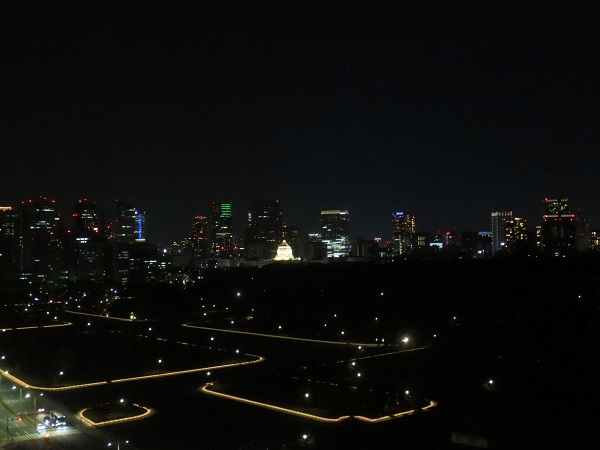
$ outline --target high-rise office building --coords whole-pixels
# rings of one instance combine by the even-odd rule
[[[396,212],[392,214],[392,239],[395,247],[394,252],[397,254],[401,255],[409,253],[413,251],[416,243],[414,238],[416,231],[416,221],[415,216],[413,216],[404,212]]]
[[[42,196],[22,202],[21,223],[22,249],[22,269],[35,271],[39,273],[43,273],[47,264],[51,258],[50,243],[52,232],[60,228],[62,222],[55,208],[55,201]]]
[[[350,248],[349,229],[350,216],[348,210],[321,210],[321,241],[327,245],[327,256],[336,258],[339,257],[345,257],[349,255]]]
[[[514,218],[506,222],[506,245],[510,252],[515,254],[526,253],[528,248],[528,235],[527,220],[523,218]]]
[[[250,206],[248,212],[248,218],[245,243],[247,254],[249,258],[267,259],[273,259],[282,240],[283,221],[281,208],[278,201],[253,201]]]
[[[211,204],[210,241],[211,247],[211,258],[232,258],[234,251],[234,245],[232,221],[232,207],[230,203],[219,201],[213,201]]]
[[[569,207],[568,202],[569,204],[569,198],[544,198],[543,203],[546,215],[563,214],[570,214]]]
[[[576,213],[572,213],[569,207],[569,203],[568,198],[545,198],[543,201],[545,212],[541,228],[542,252],[548,256],[568,256],[578,252],[590,251],[591,247],[591,233],[589,220],[585,218],[580,210]]]
[[[192,236],[190,240],[190,245],[192,249],[194,258],[203,261],[208,260],[210,256],[210,245],[209,232],[208,219],[207,217],[198,215],[193,218],[192,229]]]
[[[495,254],[506,245],[506,223],[514,217],[512,211],[496,211],[491,213],[492,237],[492,253]]]
[[[600,230],[598,229],[594,229],[590,231],[591,239],[591,249],[597,252],[600,251]]]
[[[19,216],[12,206],[0,206],[0,280],[7,279],[14,273],[19,270],[20,260],[19,243],[20,239]]]
[[[75,230],[81,233],[82,232],[91,236],[102,236],[104,233],[104,213],[100,209],[96,203],[87,199],[80,199],[75,205],[75,211],[73,215],[75,219]]]
[[[116,200],[117,210],[117,219],[114,228],[115,235],[118,242],[127,243],[132,243],[136,241],[140,235],[141,230],[142,232],[141,240],[143,237],[143,226],[140,231],[140,216],[142,214],[130,203],[120,201]]]

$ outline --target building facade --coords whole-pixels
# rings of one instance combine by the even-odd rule
[[[232,219],[232,204],[221,201],[212,201],[211,206],[210,237],[211,258],[217,259],[226,258],[232,258],[234,251],[234,245]]]
[[[252,201],[248,210],[248,216],[245,243],[247,257],[251,259],[273,259],[276,255],[278,245],[283,239],[283,215],[280,206],[279,201],[261,201]]]
[[[348,257],[350,250],[349,228],[350,218],[348,210],[321,210],[321,240],[327,247],[327,256],[335,258],[344,257]]]
[[[396,212],[392,214],[392,238],[394,245],[394,253],[400,255],[411,253],[415,247],[416,221],[416,217],[404,212]]]
[[[512,211],[496,211],[491,213],[492,239],[492,254],[496,255],[495,254],[506,246],[506,226],[507,222],[513,219],[513,215]]]

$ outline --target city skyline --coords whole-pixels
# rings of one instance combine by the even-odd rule
[[[352,213],[352,235],[381,236],[389,234],[388,214],[402,209],[416,216],[419,229],[488,230],[490,210],[510,210],[530,220],[539,216],[541,198],[569,196],[592,219],[600,217],[599,193],[594,162],[599,140],[596,29],[586,5],[575,8],[512,6],[477,2],[470,5],[440,5],[345,2],[344,7],[295,4],[224,6],[219,4],[187,6],[151,1],[139,8],[133,5],[80,5],[58,2],[29,8],[25,1],[9,5],[2,17],[4,62],[0,90],[5,103],[0,118],[3,176],[0,204],[44,194],[68,206],[78,194],[108,205],[118,196],[148,212],[148,232],[160,241],[174,240],[188,231],[190,216],[209,213],[204,206],[217,199],[228,200],[240,213],[255,198],[281,199],[288,223],[315,232],[319,209],[342,208]]]
[[[195,221],[199,216],[206,219],[212,215],[211,209],[217,204],[227,205],[227,212],[232,224],[226,226],[233,235],[247,239],[248,225],[255,219],[251,219],[256,204],[270,204],[277,205],[279,218],[286,227],[298,227],[300,232],[306,235],[322,232],[322,213],[327,211],[321,208],[314,208],[314,216],[309,227],[303,227],[288,221],[288,208],[284,208],[285,203],[278,200],[254,199],[244,208],[227,201],[211,201],[202,208],[198,208],[199,212],[178,222],[169,233],[174,239],[161,239],[151,231],[148,240],[153,243],[165,247],[194,235]],[[444,233],[448,231],[460,233],[465,232],[483,232],[494,233],[494,215],[503,216],[507,220],[520,216],[519,220],[525,219],[530,225],[530,231],[535,231],[535,226],[542,225],[546,216],[548,201],[556,200],[569,203],[572,212],[581,212],[586,219],[591,220],[591,229],[597,229],[596,223],[581,206],[571,201],[569,197],[560,198],[546,196],[540,200],[537,215],[529,217],[509,209],[496,211],[490,210],[484,214],[488,226],[480,229],[459,229],[455,227],[426,229],[420,225],[420,220],[410,211],[390,211],[386,213],[386,222],[379,224],[379,229],[388,229],[379,235],[355,232],[353,225],[355,215],[349,210],[344,211],[348,216],[348,232],[351,239],[361,238],[369,240],[379,238],[384,242],[395,240],[398,216],[410,218],[412,232],[424,232],[432,235]],[[108,205],[86,198],[80,198],[70,203],[71,207],[63,204],[51,197],[40,195],[34,198],[11,203],[0,204],[1,208],[14,208],[15,213],[20,214],[22,205],[38,199],[52,202],[54,208],[60,217],[60,222],[67,230],[80,228],[77,210],[83,203],[88,202],[98,210],[104,227],[119,227],[119,219],[123,217],[122,207],[128,208],[135,212],[143,223],[144,238],[147,238],[146,223],[147,211],[132,202],[121,199],[115,199]],[[135,218],[135,233],[140,233],[142,225]],[[500,242],[493,244],[494,252],[499,249]],[[118,234],[120,228],[115,228],[114,232]],[[151,218],[156,215],[149,210]],[[492,214],[492,223],[488,220]],[[150,229],[154,228],[151,220]],[[176,230],[183,230],[176,235]],[[504,230],[500,234],[504,237]]]

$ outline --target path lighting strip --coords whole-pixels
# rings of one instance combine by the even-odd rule
[[[119,321],[130,322],[142,322],[146,320],[138,320],[140,319],[135,320],[116,317],[105,316],[97,314],[86,313],[68,310],[65,310],[66,313],[75,314],[94,317],[113,320]]]
[[[381,347],[381,344],[364,343],[344,342],[301,338],[286,336],[257,333],[215,328],[204,327],[188,324],[182,324],[183,327],[200,329],[204,330],[221,332],[247,335],[280,339],[289,340],[317,343],[339,345],[350,345],[368,347]]]
[[[264,361],[265,358],[257,355],[245,354],[243,355],[255,358],[255,360],[214,366],[191,369],[143,376],[118,379],[59,387],[45,387],[29,385],[23,381],[0,369],[0,373],[17,384],[27,388],[43,391],[63,391],[91,387],[115,383],[119,383],[151,379],[178,375],[194,373],[221,369],[248,365],[258,363]]]
[[[74,325],[70,322],[64,322],[66,323],[58,324],[46,325],[34,326],[20,327],[6,328],[2,328],[1,331],[4,332],[10,331],[27,330],[34,329],[47,328],[60,327]]]
[[[146,411],[138,415],[119,419],[115,419],[109,420],[102,422],[95,422],[88,418],[84,416],[84,412],[91,408],[84,409],[78,412],[77,415],[80,419],[93,426],[100,426],[107,425],[141,419],[151,414],[152,410],[143,406],[134,403],[133,405]]]
[[[359,420],[369,423],[375,423],[393,419],[413,414],[417,410],[410,410],[387,416],[383,416],[378,418],[369,418],[362,416],[341,416],[337,418],[329,418],[306,413],[299,411],[259,402],[244,398],[222,393],[209,389],[215,382],[205,384],[201,389],[202,392],[212,395],[268,409],[298,416],[322,422],[337,423],[353,417]],[[423,410],[427,410],[438,405],[435,401],[430,401],[429,405],[421,409]]]

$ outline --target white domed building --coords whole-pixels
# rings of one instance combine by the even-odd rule
[[[274,261],[291,261],[295,259],[293,255],[292,249],[289,245],[284,239],[283,242],[279,245],[277,249],[277,253],[274,259]]]

